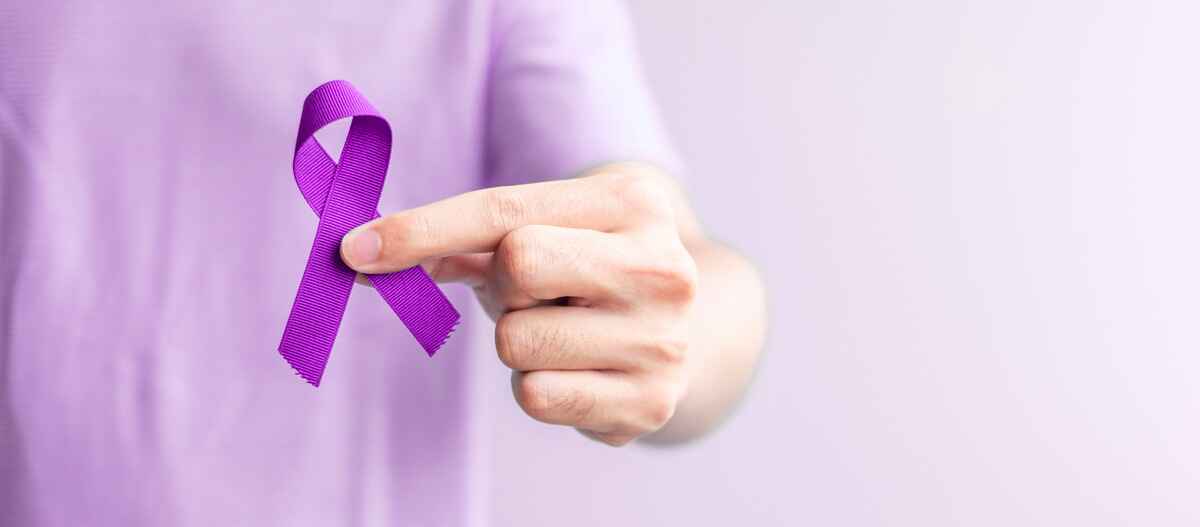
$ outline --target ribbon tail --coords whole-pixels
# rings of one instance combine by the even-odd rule
[[[402,271],[381,275],[368,275],[373,285],[429,356],[433,356],[442,346],[453,332],[460,320],[460,315],[433,280],[429,277],[421,267],[417,266]]]
[[[336,238],[319,235],[315,241],[278,348],[279,352],[300,377],[315,387],[319,386],[335,340],[354,282],[355,273],[329,257],[331,245],[336,252]]]

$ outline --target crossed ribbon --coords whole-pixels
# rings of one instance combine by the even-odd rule
[[[351,229],[380,216],[377,209],[389,162],[392,140],[389,124],[357,89],[347,81],[334,80],[317,87],[304,100],[293,162],[295,181],[306,201],[320,219],[303,275],[278,350],[301,377],[314,386],[319,385],[357,274],[341,261],[339,250],[341,240]],[[417,266],[394,273],[368,276],[374,287],[431,357],[442,345],[459,322],[459,314],[437,286],[421,267]],[[328,124],[347,117],[353,117],[340,158],[336,163],[316,140],[314,133]]]

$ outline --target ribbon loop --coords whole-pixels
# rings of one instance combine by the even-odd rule
[[[357,89],[347,81],[334,80],[317,87],[304,101],[293,162],[293,173],[300,192],[319,219],[312,247],[278,350],[302,378],[314,386],[319,385],[353,286],[356,273],[342,262],[339,253],[341,239],[352,229],[379,216],[377,209],[390,157],[392,138],[388,123]],[[429,276],[418,266],[396,272],[368,277],[379,293],[430,356],[440,349],[461,317]],[[339,160],[335,163],[313,135],[324,126],[344,118],[353,118]]]

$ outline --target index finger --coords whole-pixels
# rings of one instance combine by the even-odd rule
[[[342,241],[341,251],[343,260],[355,270],[368,274],[392,272],[414,266],[424,259],[464,253],[492,252],[509,232],[524,226],[538,224],[607,231],[616,230],[631,221],[631,207],[627,195],[631,186],[641,185],[637,178],[611,176],[605,174],[581,178],[477,190],[376,219],[352,230]]]

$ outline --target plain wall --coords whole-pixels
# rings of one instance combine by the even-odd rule
[[[758,379],[740,411],[719,432],[679,449],[611,448],[583,440],[574,431],[533,423],[512,403],[506,374],[492,360],[479,381],[494,414],[490,497],[495,525],[973,525],[1200,525],[1200,213],[1200,60],[1200,3],[1184,1],[836,0],[733,2],[667,0],[632,3],[649,79],[689,166],[688,186],[712,234],[743,250],[763,267],[772,298],[772,330]]]

